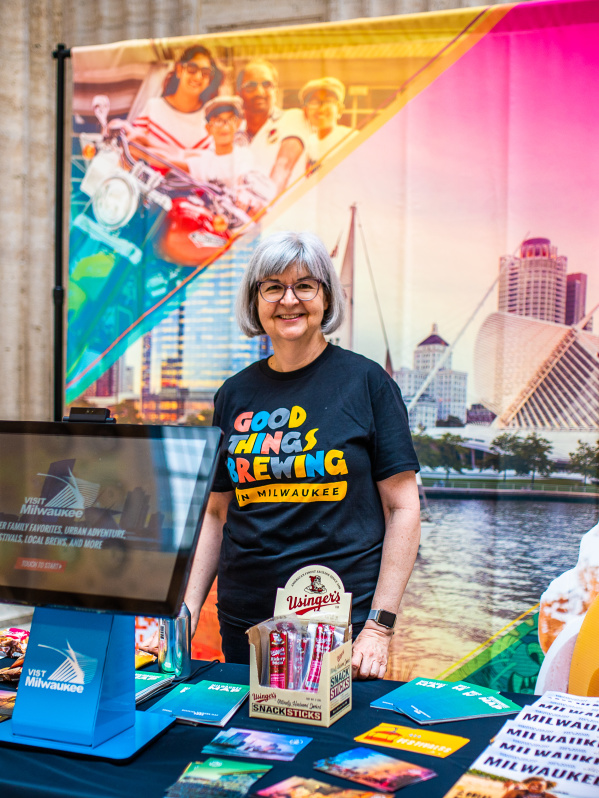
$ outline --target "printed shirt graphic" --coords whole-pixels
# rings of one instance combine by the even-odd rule
[[[219,611],[233,621],[256,623],[272,615],[276,590],[299,568],[312,562],[331,567],[339,574],[347,591],[353,593],[353,620],[365,620],[379,570],[384,530],[383,512],[376,483],[399,472],[419,469],[407,422],[407,415],[398,387],[376,363],[330,344],[317,359],[304,368],[288,373],[275,372],[262,360],[227,381],[216,396],[214,423],[225,431],[223,451],[213,490],[234,492],[225,527],[219,572]]]

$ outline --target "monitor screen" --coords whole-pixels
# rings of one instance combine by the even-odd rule
[[[92,423],[0,422],[0,601],[146,615],[174,615],[182,599],[214,473],[221,434],[220,429],[204,427],[163,427]]]

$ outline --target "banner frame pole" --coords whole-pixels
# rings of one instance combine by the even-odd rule
[[[71,56],[71,50],[60,42],[52,53],[52,57],[57,61],[56,101],[55,184],[55,200],[54,229],[55,233],[54,262],[55,271],[53,292],[54,318],[53,377],[53,413],[54,421],[61,421],[63,414],[64,388],[64,306],[63,233],[64,215],[63,211],[64,195],[64,144],[65,124],[64,120],[65,106],[65,60]]]

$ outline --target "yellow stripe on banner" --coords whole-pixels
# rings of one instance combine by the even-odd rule
[[[335,151],[329,151],[326,156],[318,165],[317,171],[307,179],[302,175],[274,200],[272,207],[268,208],[268,224],[273,221],[316,185],[357,148],[391,119],[415,97],[455,63],[487,34],[515,5],[511,4],[473,9],[468,9],[469,13],[454,18],[453,23],[459,18],[464,25],[458,30],[448,25],[443,28],[437,26],[444,14],[423,14],[412,17],[414,40],[409,37],[400,42],[400,47],[407,48],[402,57],[415,59],[419,66],[403,80],[394,99],[377,113],[376,117],[368,122],[365,128],[338,145]],[[433,44],[435,49],[429,51],[425,61],[416,57],[424,54],[424,47]],[[418,28],[413,24],[417,18],[422,27]],[[412,49],[407,53],[408,41]]]
[[[345,498],[347,490],[347,481],[342,481],[316,484],[302,483],[293,483],[285,485],[278,484],[270,486],[256,487],[245,489],[236,488],[235,492],[239,507],[252,503],[262,502],[275,503],[283,502],[304,503],[327,501],[340,501]]]
[[[327,58],[386,58],[431,56],[457,36],[484,12],[489,12],[488,6],[404,15],[307,24],[284,27],[253,29],[228,33],[197,34],[178,37],[130,40],[107,44],[71,48],[77,59],[82,59],[86,68],[168,60],[187,47],[200,43],[204,44],[217,54],[219,58],[226,60],[227,55],[245,59],[257,56],[296,59],[319,57]],[[515,4],[491,7],[496,24]]]

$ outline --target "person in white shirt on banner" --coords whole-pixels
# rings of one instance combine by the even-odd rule
[[[140,115],[133,122],[133,134],[130,140],[131,145],[138,143],[153,150],[159,155],[170,160],[179,160],[189,153],[207,148],[210,144],[210,135],[206,129],[205,106],[208,101],[216,96],[223,80],[223,74],[209,51],[201,45],[196,45],[184,51],[166,85],[162,97],[149,97]],[[161,164],[152,164],[160,168]]]
[[[238,135],[239,142],[250,146],[258,168],[274,182],[278,194],[304,174],[305,168],[304,153],[310,129],[307,121],[300,108],[281,110],[276,104],[278,85],[278,73],[274,66],[264,59],[251,60],[237,76],[237,91],[243,102],[245,121]]]
[[[274,198],[275,189],[270,179],[257,171],[252,151],[249,147],[235,144],[235,136],[242,122],[243,112],[242,102],[239,97],[221,96],[212,99],[205,105],[206,127],[212,139],[210,148],[187,158],[180,166],[189,172],[192,178],[200,183],[212,183],[226,188],[234,197],[237,204],[250,215],[255,214]]]
[[[305,84],[298,94],[307,120],[312,131],[306,146],[306,165],[308,170],[313,170],[325,156],[343,142],[354,136],[356,132],[346,125],[338,124],[344,110],[345,88],[341,81],[333,77],[325,77],[312,80]]]

